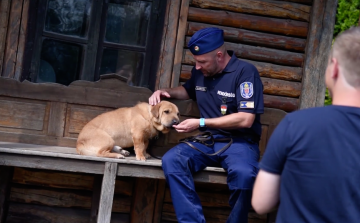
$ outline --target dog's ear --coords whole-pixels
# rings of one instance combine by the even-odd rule
[[[152,105],[151,111],[152,115],[156,118],[158,119],[160,114],[159,115],[159,111],[161,104],[160,106],[161,102],[157,104],[153,106]]]

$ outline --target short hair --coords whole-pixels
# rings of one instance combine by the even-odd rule
[[[360,27],[353,27],[341,33],[335,40],[333,47],[331,56],[337,59],[339,64],[340,70],[343,74],[347,83],[356,88],[360,88],[360,71],[359,67],[360,63]]]

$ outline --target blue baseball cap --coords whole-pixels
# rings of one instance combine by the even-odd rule
[[[198,31],[192,36],[188,44],[188,48],[189,48],[193,55],[201,55],[212,51],[218,48],[224,44],[223,34],[224,32],[223,30],[218,28],[212,27],[208,28],[205,28]]]

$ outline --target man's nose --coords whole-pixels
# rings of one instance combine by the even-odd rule
[[[195,68],[196,70],[200,70],[202,67],[197,63],[196,62]]]

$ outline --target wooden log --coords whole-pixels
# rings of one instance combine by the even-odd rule
[[[171,86],[171,78],[175,53],[176,42],[177,40],[177,35],[179,16],[180,10],[181,0],[173,0],[167,2],[167,6],[165,16],[165,21],[162,38],[163,39],[161,47],[157,75],[155,89],[160,89],[167,88]]]
[[[117,175],[118,164],[116,163],[106,162],[105,164],[105,168],[103,180],[101,190],[100,202],[98,215],[97,222],[99,222],[110,223],[111,219],[111,209],[112,211],[114,193],[115,183],[116,173]]]
[[[89,222],[90,210],[87,210],[70,208],[48,207],[39,205],[29,204],[11,203],[7,223],[32,222],[41,222],[62,223],[66,222],[87,223]],[[128,214],[113,213],[111,219],[111,223],[128,223],[130,219]]]
[[[11,187],[11,180],[12,182],[14,167],[0,166],[0,221],[1,223],[5,223],[8,214],[9,204],[9,198]]]
[[[187,26],[187,21],[189,6],[189,0],[182,0],[180,14],[179,23],[179,27],[177,31],[177,42],[176,44],[175,55],[173,63],[173,69],[172,74],[171,87],[174,87],[178,86],[181,69],[182,54],[184,46],[184,40],[186,32]]]
[[[273,18],[257,16],[231,12],[220,11],[190,7],[189,10],[188,21],[200,22],[210,24],[219,25],[252,30],[273,33],[285,35],[301,37],[306,38],[308,31],[308,23],[306,22],[284,19]]]
[[[272,48],[276,48],[286,50],[290,50],[295,51],[304,52],[306,44],[306,40],[304,39],[284,36],[258,32],[248,30],[244,29],[234,28],[223,26],[216,26],[202,23],[190,22],[188,24],[188,29],[186,35],[191,36],[197,31],[204,28],[209,27],[216,27],[220,29],[224,30],[224,40],[230,42],[236,42],[248,44],[258,46],[262,46]]]
[[[131,211],[131,223],[139,223],[152,222],[155,206],[156,195],[158,184],[158,180],[154,179],[141,178],[137,178],[136,181],[135,190],[136,192],[133,198],[132,206]]]
[[[295,98],[284,97],[271,95],[266,95],[265,93],[264,98],[264,106],[268,108],[275,108],[283,110],[287,112],[291,112],[297,110],[299,106],[299,99]]]
[[[197,7],[209,9],[214,9],[230,11],[242,13],[262,15],[266,16],[275,17],[305,21],[309,21],[311,7],[309,6],[293,3],[277,1],[269,0],[254,0],[250,1],[244,0],[229,0],[225,1],[213,0],[192,0],[191,5]]]
[[[258,70],[261,77],[266,77],[270,78],[284,80],[300,82],[302,78],[302,68],[291,67],[276,65],[273,64],[254,61],[248,60],[243,60],[250,63],[254,65],[257,69]],[[191,71],[193,67],[193,66],[186,65],[182,65],[182,68],[180,77],[180,81],[184,82],[184,81],[188,80],[191,76]]]
[[[26,185],[13,184],[12,189],[11,187],[10,201],[14,202],[34,204],[39,204],[47,206],[60,207],[79,208],[86,209],[90,209],[92,204],[92,192],[90,191],[71,190],[67,189],[51,188],[39,187]],[[129,196],[115,195],[113,205],[111,211],[113,212],[126,213],[130,213],[131,203],[131,197]]]
[[[304,59],[304,55],[300,53],[289,52],[276,49],[272,49],[263,47],[259,47],[253,46],[234,43],[225,42],[226,49],[233,50],[236,56],[240,58],[245,59],[254,60],[264,62],[268,62],[276,64],[301,67],[303,64]],[[190,37],[186,37],[186,43],[190,42]],[[191,54],[190,50],[187,50],[187,54]]]
[[[19,41],[17,50],[16,61],[16,65],[15,70],[14,77],[16,80],[20,80],[23,69],[23,62],[25,50],[26,41],[26,37],[28,28],[28,20],[29,14],[30,0],[23,0],[23,4],[22,11],[20,28],[19,37]]]
[[[3,72],[2,76],[13,78],[15,73],[15,67],[17,59],[17,55],[19,36],[21,21],[22,12],[23,0],[12,0],[11,5],[9,23],[8,31],[6,41],[6,46],[5,55],[4,59]]]
[[[275,1],[279,1],[294,2],[302,4],[311,5],[312,5],[313,1],[314,0],[277,0]]]
[[[266,94],[284,96],[296,98],[300,96],[301,90],[301,83],[297,82],[294,82],[279,80],[268,78],[263,77],[261,78],[264,88],[264,94]]]
[[[304,65],[304,72],[301,97],[300,98],[300,109],[324,105],[325,95],[325,84],[324,77],[332,41],[337,5],[337,0],[332,1],[314,0],[310,26],[310,33],[307,44],[306,57]]]
[[[3,60],[5,52],[6,40],[7,33],[8,27],[8,23],[10,6],[11,0],[3,0],[1,1],[0,2],[0,76],[2,76],[3,64]]]

